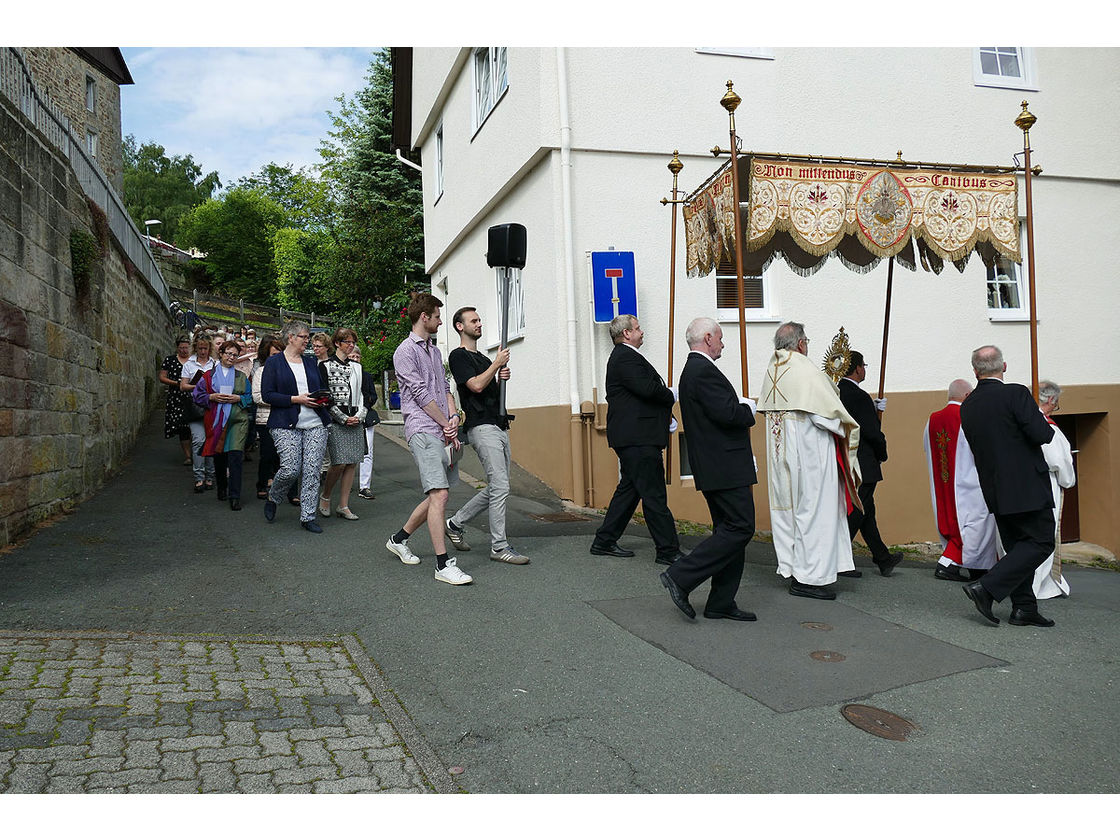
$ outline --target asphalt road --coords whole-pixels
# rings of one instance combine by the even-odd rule
[[[1120,575],[1103,569],[1067,568],[1073,597],[1041,604],[1056,628],[991,627],[981,619],[958,585],[933,579],[931,563],[910,558],[885,579],[863,558],[864,578],[838,582],[839,600],[831,604],[786,595],[769,544],[752,543],[738,603],[760,614],[756,623],[683,619],[660,586],[648,532],[632,525],[623,542],[638,553],[631,559],[592,557],[587,550],[598,519],[549,523],[532,517],[560,511],[560,502],[536,491],[510,498],[509,536],[533,562],[517,568],[488,560],[484,517],[467,527],[474,550],[458,555],[475,584],[455,587],[434,581],[430,543],[423,532],[411,540],[423,564],[405,567],[383,545],[420,499],[412,457],[397,442],[378,436],[372,502],[352,497],[359,522],[332,518],[318,536],[299,529],[295,508],[284,507],[270,526],[251,491],[237,513],[208,494],[196,495],[176,441],[163,441],[158,414],[144,430],[127,466],[94,498],[0,556],[0,630],[83,630],[260,637],[356,636],[431,749],[464,791],[479,793],[1114,793],[1120,790],[1120,748],[1117,647]],[[850,724],[839,712],[848,701],[880,708],[911,722],[917,729],[905,742],[876,737]],[[452,506],[461,505],[473,490],[463,484],[452,490]],[[844,657],[810,658],[822,649]],[[683,537],[685,550],[700,538]]]

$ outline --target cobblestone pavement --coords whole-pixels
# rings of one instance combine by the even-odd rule
[[[106,633],[0,632],[0,793],[145,793],[454,792],[457,788],[435,759],[353,636],[294,641],[220,637],[163,637]]]

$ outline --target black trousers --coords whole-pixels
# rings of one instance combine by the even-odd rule
[[[239,450],[232,450],[221,453],[216,453],[213,457],[214,461],[216,488],[219,493],[228,492],[230,498],[240,498],[241,494],[242,478],[243,452]]]
[[[272,436],[265,427],[261,426],[258,435],[259,444],[257,477],[256,488],[259,493],[268,490],[268,483],[274,476],[279,467],[279,459]]]
[[[690,592],[710,577],[711,587],[705,610],[725,613],[736,607],[735,597],[739,588],[745,561],[745,548],[752,538],[755,530],[755,516],[753,494],[750,486],[703,492],[713,521],[713,533],[686,556],[672,565],[667,571],[684,593]]]
[[[620,465],[621,478],[607,509],[606,516],[595,537],[595,544],[609,545],[618,541],[641,500],[645,520],[659,557],[671,557],[679,552],[679,542],[674,519],[667,504],[667,500],[662,449],[656,446],[626,446],[615,449]]]
[[[1028,612],[1037,612],[1037,602],[1033,590],[1033,573],[1055,549],[1055,521],[1053,509],[1044,509],[1039,511],[995,516],[996,523],[1003,545],[1007,552],[981,580],[981,584],[996,601],[1001,601],[1009,595],[1013,606]]]
[[[863,507],[862,512],[855,508],[848,516],[850,538],[854,539],[857,532],[861,534],[865,543],[872,554],[874,560],[881,561],[889,556],[889,550],[882,539],[877,526],[874,493],[878,482],[862,483],[857,492]]]

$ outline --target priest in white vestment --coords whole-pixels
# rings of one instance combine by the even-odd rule
[[[972,451],[960,426],[960,405],[972,390],[970,383],[961,378],[949,384],[947,405],[929,416],[923,435],[932,504],[943,548],[934,575],[940,579],[964,582],[975,580],[994,565],[997,559],[997,535],[994,517],[988,509],[981,492]]]
[[[853,505],[858,507],[859,470],[856,455],[859,439],[859,425],[843,407],[837,387],[830,378],[807,357],[808,343],[802,323],[788,322],[779,327],[774,338],[775,352],[769,363],[758,408],[766,414],[767,466],[772,532],[780,576],[791,579],[790,594],[806,597],[834,600],[835,592],[827,587],[836,581],[838,572],[855,569],[847,516]]]
[[[1058,385],[1050,381],[1040,381],[1039,386],[1039,399],[1040,409],[1054,430],[1054,436],[1050,442],[1042,446],[1043,455],[1050,470],[1049,476],[1053,495],[1056,526],[1055,553],[1050,555],[1036,570],[1032,586],[1037,600],[1069,595],[1070,586],[1061,573],[1060,554],[1060,527],[1063,493],[1063,489],[1074,486],[1076,480],[1071,448],[1068,440],[1057,426],[1050,415],[1058,409],[1061,390]]]

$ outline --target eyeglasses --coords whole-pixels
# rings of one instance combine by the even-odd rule
[[[297,334],[295,337],[306,341],[310,338],[310,334]]]
[[[336,342],[337,345],[353,345],[355,342],[352,340],[347,339],[343,339]]]

